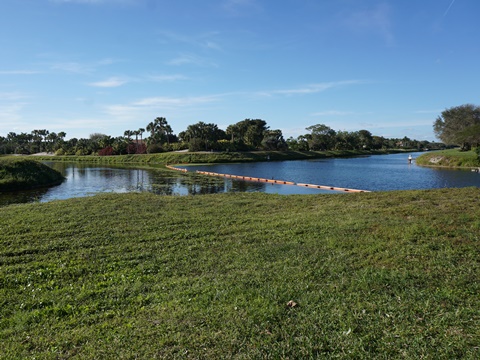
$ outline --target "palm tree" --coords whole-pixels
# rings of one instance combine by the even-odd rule
[[[140,142],[143,143],[143,134],[145,131],[145,129],[144,128],[140,128],[136,131],[138,131],[140,138]]]
[[[156,127],[154,122],[150,122],[146,127],[146,129],[149,133],[150,131],[150,137],[149,142],[154,141],[156,132]]]
[[[169,146],[170,144],[170,137],[173,131],[170,125],[167,124],[165,127],[166,134],[167,138],[167,142]]]
[[[126,130],[124,131],[124,135],[130,142],[131,140],[131,136],[135,134],[134,133],[132,130]]]

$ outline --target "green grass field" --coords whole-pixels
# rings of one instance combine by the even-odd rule
[[[157,196],[150,194],[112,194],[44,203],[8,206],[0,209],[0,359],[155,359],[307,359],[311,358],[388,359],[476,359],[480,357],[480,190],[476,188],[451,189],[334,195],[278,195],[244,193],[178,197]]]

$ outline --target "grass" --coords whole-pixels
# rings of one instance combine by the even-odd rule
[[[448,149],[450,150],[445,150],[430,152],[423,154],[415,160],[418,165],[429,166],[451,167],[468,168],[476,168],[480,167],[480,159],[475,151],[461,151],[457,149]]]
[[[242,359],[376,358],[427,359],[477,359],[480,351],[479,243],[480,239],[480,190],[475,188],[334,195],[279,195],[251,193],[172,197],[147,194],[108,194],[70,200],[8,206],[0,209],[0,359],[134,358],[201,359],[223,358]]]
[[[39,187],[55,185],[61,183],[64,179],[60,173],[41,163],[30,159],[11,157],[2,157],[0,160],[0,192]]]
[[[376,154],[382,154],[398,152],[403,152],[403,150],[344,150],[340,151],[279,151],[258,151],[236,152],[170,152],[154,154],[103,156],[38,156],[37,159],[48,161],[60,161],[93,162],[112,164],[123,164],[127,163],[144,164],[169,164],[192,163],[221,163],[244,162],[256,162],[269,160],[273,161],[288,160],[295,160],[336,157],[343,157]]]

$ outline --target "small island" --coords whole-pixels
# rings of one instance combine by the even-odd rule
[[[64,180],[63,175],[57,171],[40,162],[23,158],[9,157],[0,158],[0,192],[22,190],[41,187],[53,186],[61,184]]]

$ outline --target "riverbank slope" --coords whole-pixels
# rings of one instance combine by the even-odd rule
[[[400,191],[356,194],[284,196],[258,193],[243,193],[177,197],[157,196],[147,193],[109,194],[67,200],[3,207],[0,219],[0,341],[5,358],[273,358],[478,358],[480,338],[479,291],[480,190],[476,188]]]
[[[448,150],[444,150],[429,152],[423,154],[416,159],[416,164],[423,166],[441,167],[462,168],[480,168],[480,159],[478,155],[475,151],[461,151],[457,149],[450,149]]]
[[[65,178],[57,171],[37,161],[36,161],[22,157],[0,157],[0,192],[7,191],[22,190],[39,187],[51,186],[60,184]]]
[[[170,152],[154,154],[141,154],[106,156],[37,156],[35,159],[49,161],[64,161],[87,162],[94,162],[110,164],[125,164],[129,163],[136,164],[179,164],[222,163],[254,162],[269,161],[300,160],[340,157],[347,157],[386,154],[405,152],[405,150],[344,150],[340,151],[310,151],[306,152],[298,151],[262,151],[240,152]]]

